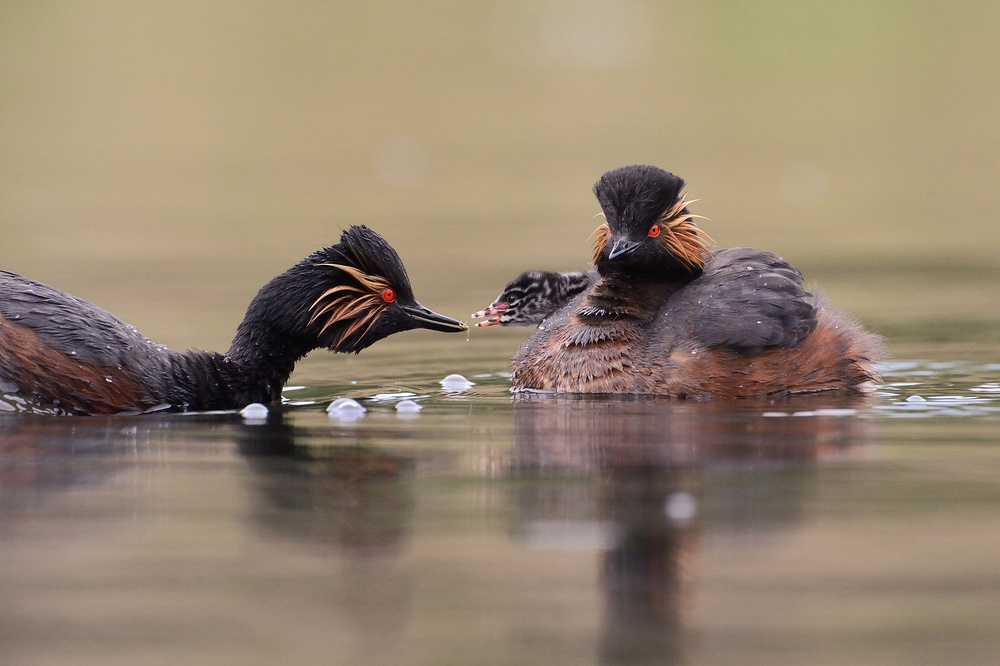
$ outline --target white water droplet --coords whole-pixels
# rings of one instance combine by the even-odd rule
[[[450,374],[439,382],[443,389],[448,392],[460,393],[466,391],[476,384],[459,374]]]
[[[260,403],[251,403],[245,407],[240,411],[240,415],[247,421],[265,421],[269,413],[268,407]]]
[[[418,403],[412,400],[406,399],[396,404],[395,408],[398,413],[417,413],[424,408]]]
[[[346,421],[355,420],[363,416],[367,412],[366,408],[356,401],[350,398],[338,398],[329,405],[326,410],[330,417]]]

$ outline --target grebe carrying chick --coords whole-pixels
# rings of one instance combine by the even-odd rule
[[[841,389],[867,391],[879,378],[875,365],[885,356],[881,339],[803,289],[800,271],[772,253],[750,248],[729,248],[710,251],[682,193],[682,178],[653,166],[627,166],[607,172],[593,187],[606,221],[595,230],[594,271],[575,273],[526,272],[508,284],[491,306],[472,316],[487,319],[476,325],[539,325],[513,356],[513,389],[581,393],[629,393],[682,397],[744,397]]]

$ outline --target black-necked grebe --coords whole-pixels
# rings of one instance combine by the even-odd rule
[[[865,391],[879,377],[875,365],[885,355],[880,339],[802,289],[802,275],[784,260],[766,251],[736,247],[710,252],[681,192],[685,181],[661,168],[631,165],[605,173],[594,188],[606,221],[595,231],[594,272],[570,274],[526,272],[509,284],[490,307],[473,315],[491,318],[480,324],[540,324],[514,355],[513,388],[582,393],[633,393],[690,397],[699,396],[740,397],[846,388]]]
[[[0,384],[42,404],[52,405],[64,412],[93,414],[147,411],[164,408],[183,410],[235,409],[251,403],[276,401],[296,362],[312,349],[324,347],[336,352],[357,352],[394,333],[417,328],[449,332],[468,330],[464,324],[424,308],[415,300],[404,266],[393,248],[377,233],[361,225],[345,230],[338,244],[319,250],[266,284],[250,304],[227,354],[199,350],[175,351],[154,344],[106,310],[55,288],[0,270]]]

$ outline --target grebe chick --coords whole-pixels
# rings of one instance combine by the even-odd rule
[[[0,387],[15,387],[22,396],[69,414],[107,414],[165,409],[194,410],[236,409],[255,402],[265,403],[277,400],[297,361],[312,349],[324,347],[332,351],[356,353],[391,334],[417,328],[448,332],[467,331],[467,325],[424,308],[415,300],[404,266],[393,248],[372,229],[357,225],[344,231],[338,244],[319,250],[266,284],[251,302],[227,354],[199,350],[175,351],[156,345],[104,309],[52,287],[0,270]]]
[[[580,393],[628,393],[688,397],[743,397],[836,389],[866,390],[878,377],[875,365],[884,355],[881,340],[804,290],[800,272],[772,253],[749,248],[732,248],[710,252],[681,192],[685,181],[673,174],[652,166],[629,166],[605,173],[594,188],[606,221],[595,231],[594,263],[600,279],[543,317],[543,323],[519,348],[513,359],[514,390],[528,389]],[[547,292],[540,282],[521,285],[522,299]],[[493,315],[489,308],[476,315]]]
[[[473,318],[489,317],[486,321],[478,322],[477,327],[497,325],[512,326],[523,326],[536,325],[594,284],[598,278],[597,271],[559,273],[534,270],[523,273],[506,285],[500,294],[489,307],[473,314]]]

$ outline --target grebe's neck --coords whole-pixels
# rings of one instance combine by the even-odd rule
[[[310,326],[308,318],[310,299],[315,297],[314,290],[303,290],[300,285],[288,289],[289,273],[285,273],[264,286],[250,304],[228,351],[222,359],[224,373],[229,375],[240,392],[252,397],[251,402],[266,402],[278,399],[282,388],[290,376],[297,361],[319,345],[316,336],[308,332]]]
[[[282,390],[293,370],[296,362],[309,351],[283,338],[277,330],[249,323],[245,320],[227,354],[195,349],[181,351],[167,350],[167,366],[170,379],[166,384],[169,388],[164,401],[190,410],[201,411],[239,408],[254,402],[269,403],[280,399]]]

